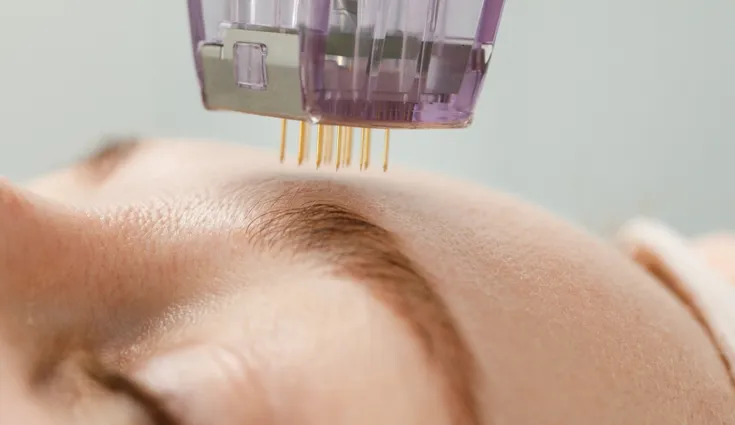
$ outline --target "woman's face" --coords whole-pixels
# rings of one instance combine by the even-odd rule
[[[278,165],[274,156],[239,146],[205,142],[149,141],[116,144],[71,167],[40,178],[22,188],[0,183],[0,359],[6,378],[0,372],[0,413],[30,424],[30,414],[91,424],[117,417],[120,424],[152,423],[159,404],[166,410],[155,419],[164,424],[169,414],[184,424],[409,425],[691,423],[720,423],[735,410],[735,396],[725,366],[702,326],[667,288],[615,251],[578,230],[526,204],[470,184],[419,173],[310,170]]]

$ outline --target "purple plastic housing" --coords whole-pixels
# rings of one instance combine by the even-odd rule
[[[495,41],[504,0],[188,0],[193,47],[200,81],[203,87],[203,68],[198,50],[202,43],[218,43],[224,39],[223,33],[227,28],[262,29],[298,33],[300,49],[300,72],[303,109],[310,121],[369,127],[464,127],[470,124]],[[239,66],[246,71],[251,67]]]

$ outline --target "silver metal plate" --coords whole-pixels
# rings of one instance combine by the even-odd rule
[[[203,44],[199,50],[203,67],[203,88],[205,105],[208,109],[234,111],[253,114],[303,120],[309,118],[303,109],[299,65],[299,34],[249,30],[232,28],[227,30],[221,44]],[[237,49],[248,46],[256,50],[255,46],[261,46],[262,62],[258,63],[251,62],[251,71],[257,75],[261,66],[263,85],[244,83],[238,78]]]

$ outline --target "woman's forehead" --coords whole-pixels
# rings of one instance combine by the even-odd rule
[[[499,414],[516,423],[535,423],[540,414],[527,408],[529,393],[540,394],[535,406],[547,417],[579,417],[582,424],[608,417],[635,423],[641,416],[662,415],[672,420],[689,415],[708,417],[693,407],[692,399],[707,405],[710,413],[723,408],[731,391],[718,353],[689,312],[660,284],[609,247],[544,212],[500,194],[476,189],[465,183],[391,172],[386,176],[324,173],[280,168],[273,156],[243,147],[217,143],[168,141],[143,143],[102,155],[108,180],[82,184],[77,170],[76,191],[103,194],[99,203],[124,204],[170,223],[192,214],[248,227],[247,211],[257,212],[261,249],[291,245],[292,256],[273,266],[295,279],[299,273],[287,273],[299,258],[353,262],[343,272],[355,279],[356,263],[363,279],[385,284],[387,267],[365,259],[383,259],[399,270],[418,269],[425,282],[423,293],[414,288],[417,300],[433,293],[450,314],[427,308],[407,315],[423,314],[430,320],[416,327],[434,354],[457,360],[455,347],[464,345],[477,361],[475,375],[481,383],[458,379],[470,372],[445,371],[458,380],[446,382],[460,393],[466,384],[477,385],[483,418]],[[207,246],[196,250],[197,262],[221,256],[223,245],[232,241],[232,227],[201,227],[189,233],[159,223],[148,239],[179,237],[181,248]],[[432,320],[455,330],[462,344],[443,344],[444,354],[430,344],[443,342],[425,326]],[[393,309],[400,316],[413,308],[383,286],[374,288],[373,296],[405,303]],[[615,407],[627,403],[620,395],[644,401],[638,410],[620,411]],[[141,264],[151,258],[143,249],[127,252]],[[387,240],[370,233],[370,229],[389,234]],[[208,234],[205,246],[193,234]],[[128,249],[112,244],[109,249]],[[395,251],[384,251],[393,243]],[[247,276],[246,267],[237,272]],[[567,400],[580,401],[572,407]]]

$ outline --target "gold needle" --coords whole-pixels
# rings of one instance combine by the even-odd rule
[[[302,121],[300,124],[300,128],[298,140],[298,152],[297,157],[298,165],[301,165],[303,162],[305,154],[305,148],[307,136],[307,123]]]
[[[361,148],[360,166],[361,170],[366,170],[369,166],[370,158],[370,154],[371,134],[371,130],[368,128],[363,128],[361,132],[362,133]]]
[[[365,168],[367,169],[371,161],[371,157],[372,149],[371,151],[372,137],[372,130],[368,128],[367,139],[366,155]]]
[[[337,130],[337,149],[336,166],[337,171],[342,163],[343,158],[344,140],[344,134],[343,127],[339,126]]]
[[[323,157],[324,139],[324,130],[323,125],[317,125],[317,150],[316,154],[317,156],[316,160],[317,170],[321,165]]]
[[[354,131],[353,127],[346,127],[345,129],[347,133],[346,138],[346,152],[345,165],[349,167],[351,164],[351,160],[353,148],[353,141]]]
[[[330,143],[334,144],[338,146],[339,146],[339,142],[337,139],[337,131],[335,130],[333,125],[329,127],[329,137]],[[335,162],[340,160],[337,158],[335,158]]]
[[[360,170],[364,170],[365,149],[366,129],[362,127],[361,131],[360,148],[360,157],[359,164]]]
[[[389,154],[390,142],[390,129],[386,129],[385,132],[384,150],[383,167],[383,172],[387,171],[388,167]]]
[[[339,165],[345,165],[345,160],[347,159],[345,149],[347,142],[347,131],[342,125],[337,128],[337,142],[341,145],[343,150],[342,155],[339,160]]]
[[[326,140],[325,152],[326,158],[326,163],[330,165],[333,159],[334,143],[334,131],[333,126],[329,125],[330,126],[326,126],[326,130],[325,134]]]
[[[281,132],[280,156],[280,161],[282,164],[285,160],[286,143],[287,135],[287,126],[288,122],[286,119],[282,119]]]

